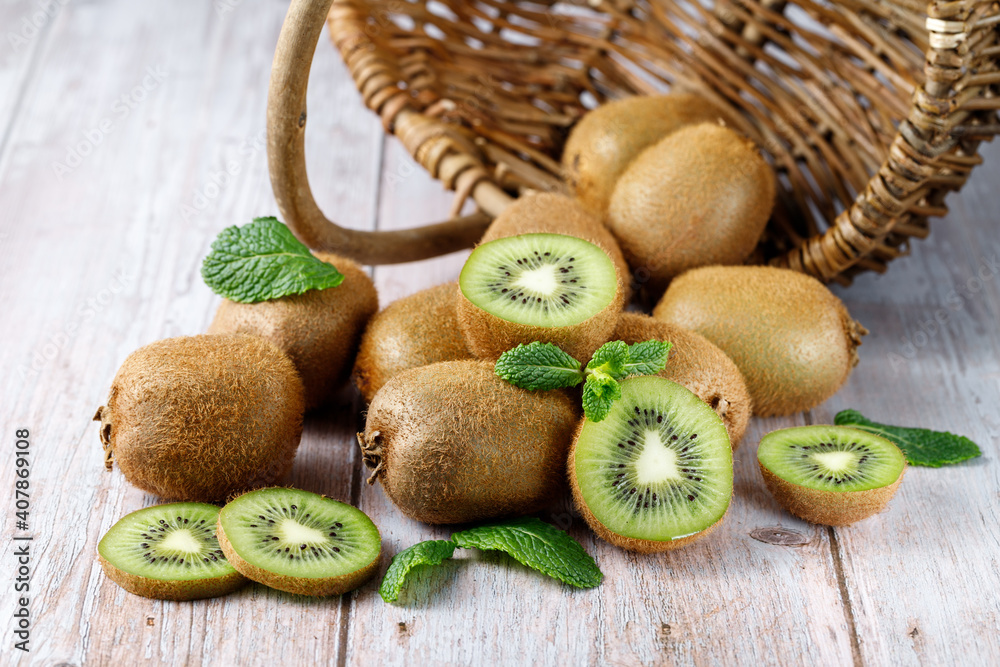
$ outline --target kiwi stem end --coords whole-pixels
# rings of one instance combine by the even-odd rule
[[[379,431],[373,431],[370,441],[365,438],[365,434],[360,432],[356,434],[362,451],[363,459],[364,464],[373,471],[367,479],[369,486],[374,484],[379,474],[383,468],[383,452],[381,434]]]
[[[102,422],[99,434],[105,456],[105,468],[110,472],[113,468],[113,463],[114,459],[111,438],[112,423],[111,422],[111,410],[106,406],[100,406],[95,413],[93,420]]]

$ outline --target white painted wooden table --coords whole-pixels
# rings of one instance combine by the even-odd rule
[[[567,505],[542,516],[579,538],[607,573],[596,590],[576,591],[525,569],[503,556],[462,554],[455,563],[415,575],[398,607],[382,603],[374,581],[342,599],[309,600],[252,585],[226,598],[188,603],[157,602],[128,595],[105,578],[95,560],[96,541],[122,514],[158,502],[104,469],[96,425],[90,421],[122,359],[135,348],[159,338],[202,332],[219,302],[199,277],[199,265],[219,229],[275,212],[262,142],[269,62],[287,3],[282,0],[1,0],[0,8],[0,409],[3,508],[0,613],[0,663],[51,665],[152,664],[758,664],[979,665],[1000,663],[1000,531],[997,441],[1000,430],[1000,215],[1000,145],[985,148],[986,160],[929,238],[882,276],[866,275],[841,293],[853,314],[873,331],[861,349],[861,364],[841,393],[812,412],[785,419],[756,420],[737,456],[735,502],[720,530],[680,552],[656,557],[633,556],[596,540]],[[848,528],[834,530],[805,524],[779,509],[765,491],[754,461],[758,437],[775,427],[828,421],[846,407],[858,407],[873,419],[964,432],[984,447],[983,459],[947,469],[911,468],[888,512]],[[444,218],[451,197],[419,170],[364,107],[332,47],[320,46],[310,86],[310,173],[319,202],[331,216],[358,228],[387,230]],[[383,530],[386,559],[417,540],[448,536],[448,529],[423,526],[400,516],[377,487],[367,487],[354,438],[360,406],[347,392],[328,416],[310,418],[290,483],[358,504]],[[15,651],[14,465],[15,430],[31,430],[31,653]],[[464,252],[431,261],[372,270],[383,303],[456,277]],[[753,529],[777,526],[805,535],[804,546],[779,546],[751,539]]]

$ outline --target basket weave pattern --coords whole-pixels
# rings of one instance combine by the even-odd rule
[[[928,236],[928,217],[945,215],[945,193],[959,189],[979,162],[978,144],[1000,131],[995,114],[1000,105],[1000,8],[996,2],[972,1],[925,4],[904,0],[793,0],[717,0],[709,4],[654,0],[602,0],[587,4],[493,0],[336,0],[329,15],[329,30],[369,108],[379,114],[387,130],[395,133],[418,162],[457,193],[459,205],[485,178],[510,191],[563,189],[558,159],[570,126],[594,103],[621,96],[679,90],[696,92],[733,111],[740,129],[759,144],[778,172],[780,187],[774,215],[753,259],[845,283],[862,270],[884,271],[888,262],[907,251],[910,238]]]

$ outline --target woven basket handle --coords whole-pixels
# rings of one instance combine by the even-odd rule
[[[304,146],[308,79],[317,43],[333,0],[292,0],[279,37],[271,72],[267,112],[268,161],[271,183],[281,215],[295,235],[310,248],[346,256],[364,264],[388,264],[419,260],[470,247],[480,239],[491,218],[482,212],[423,227],[394,231],[372,232],[343,228],[326,218],[315,202],[308,180]],[[506,197],[496,186],[484,181],[481,188],[498,190],[491,198]]]

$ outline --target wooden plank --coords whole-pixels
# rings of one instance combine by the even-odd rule
[[[33,430],[33,653],[10,662],[50,664],[196,663],[331,662],[553,663],[893,664],[982,663],[998,656],[997,545],[995,446],[1000,429],[997,325],[1000,321],[1000,281],[968,282],[1000,252],[993,213],[998,171],[981,167],[930,238],[883,277],[866,276],[844,294],[853,312],[873,329],[848,387],[808,418],[822,423],[843,407],[862,407],[874,417],[966,432],[988,451],[984,460],[945,470],[912,469],[887,514],[834,532],[792,519],[764,491],[754,459],[755,443],[764,432],[802,422],[803,417],[755,421],[736,460],[736,497],[729,515],[717,533],[673,555],[633,556],[595,540],[565,501],[541,517],[572,532],[598,560],[608,577],[596,591],[571,591],[500,556],[462,552],[454,564],[416,574],[398,607],[381,603],[375,580],[342,600],[305,601],[255,586],[224,599],[181,604],[145,600],[126,594],[104,578],[92,555],[101,534],[124,513],[158,501],[104,470],[91,415],[125,355],[153,339],[203,331],[218,302],[197,276],[200,260],[220,228],[275,211],[262,150],[253,148],[261,136],[270,55],[286,2],[197,3],[101,1],[68,5],[31,47],[38,56],[0,54],[0,128],[20,108],[0,161],[0,297],[11,315],[0,319],[0,412],[2,423]],[[399,228],[441,220],[451,201],[393,142],[384,145],[376,118],[362,108],[353,85],[323,38],[314,69],[310,111],[310,170],[317,199],[330,216],[354,227]],[[417,541],[451,534],[401,517],[378,487],[365,486],[353,436],[359,407],[347,392],[327,414],[310,418],[290,483],[359,504],[382,528],[387,557]],[[456,276],[466,253],[374,271],[383,303]],[[794,548],[757,541],[749,533],[772,526],[801,532],[809,543]],[[31,2],[0,2],[0,25],[9,26]],[[0,546],[8,554],[14,527],[6,520]],[[944,308],[950,318],[937,330],[926,323]],[[0,615],[12,618],[14,599],[2,597]],[[1000,160],[998,146],[986,149],[988,163]],[[221,175],[235,161],[239,173]]]
[[[384,605],[371,583],[352,601],[346,659],[348,663],[440,662],[444,664],[505,664],[523,662],[528,655],[533,664],[614,664],[794,662],[809,660],[831,665],[852,661],[851,633],[841,600],[827,532],[781,514],[761,487],[747,481],[759,478],[750,448],[743,448],[737,459],[737,491],[729,516],[714,535],[674,554],[648,557],[629,554],[596,539],[567,500],[541,517],[569,531],[595,556],[606,575],[605,584],[592,591],[576,591],[524,568],[505,556],[460,552],[456,563],[414,574],[397,606]],[[421,171],[413,172],[410,159],[394,140],[387,147],[379,228],[400,228],[443,217],[451,199]],[[382,529],[387,557],[423,539],[447,539],[452,528],[427,526],[408,519],[395,509],[379,487],[363,485],[359,504]],[[467,252],[410,266],[377,267],[374,274],[383,302],[456,278]],[[800,531],[809,539],[805,546],[787,547],[759,542],[748,535],[756,528],[778,526]],[[789,419],[756,424],[747,441],[754,442],[762,429],[792,424]]]
[[[167,664],[250,663],[273,650],[295,664],[326,662],[342,638],[341,599],[307,603],[255,585],[227,598],[189,603],[157,602],[128,595],[104,577],[93,556],[98,539],[122,514],[160,501],[131,487],[117,471],[105,474],[92,414],[103,400],[117,366],[131,350],[161,337],[203,332],[219,300],[202,283],[197,269],[213,237],[225,226],[275,211],[261,143],[271,53],[287,4],[238,2],[231,14],[219,14],[213,3],[105,1],[67,7],[24,105],[23,120],[12,137],[0,192],[0,265],[4,266],[0,292],[13,317],[0,318],[0,364],[14,371],[0,378],[2,423],[30,429],[37,458],[32,469],[34,549],[32,654],[10,656],[13,663],[119,664],[136,661]],[[376,121],[352,99],[350,78],[331,49],[321,49],[314,72],[310,138],[338,150],[333,160],[318,151],[309,159],[320,203],[353,212],[346,224],[372,228],[382,132]],[[310,418],[290,483],[347,500],[352,496],[356,405],[349,394],[325,416]],[[105,119],[112,124],[83,160],[60,177],[51,167]],[[14,596],[4,596],[0,608],[8,619],[13,612]],[[9,553],[13,529],[6,525],[0,544]],[[240,167],[228,180],[221,175],[234,160]],[[205,194],[203,207],[196,206],[196,194]]]
[[[997,240],[995,210],[997,175],[1000,146],[992,145],[984,151],[987,166],[977,170],[961,193],[948,201],[953,211],[946,220],[935,222],[929,241],[916,243],[912,257],[897,260],[885,277],[866,276],[841,294],[854,315],[873,329],[861,349],[861,363],[844,389],[813,414],[817,423],[829,423],[838,410],[855,407],[874,420],[953,431],[969,436],[983,448],[984,458],[941,469],[911,467],[886,513],[835,532],[865,663],[873,664],[989,664],[999,657],[1000,577],[996,564],[1000,527],[997,494],[1000,482],[995,463],[1000,424],[1000,351],[996,331],[1000,316],[1000,244]]]
[[[0,165],[4,150],[12,132],[20,102],[32,81],[32,74],[44,50],[53,25],[58,21],[63,3],[55,2],[39,5],[28,0],[9,0],[0,5],[0,24],[2,28],[0,46]]]

